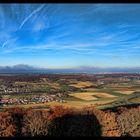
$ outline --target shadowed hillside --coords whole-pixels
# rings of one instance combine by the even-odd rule
[[[97,116],[91,115],[87,115],[89,114],[84,115],[76,114],[74,115],[64,115],[63,117],[54,119],[52,123],[52,126],[54,126],[50,129],[51,133],[50,135],[53,136],[101,136],[101,127],[96,117]]]

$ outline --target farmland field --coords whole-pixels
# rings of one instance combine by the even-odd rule
[[[78,98],[89,101],[92,100],[97,100],[97,98],[91,95],[95,95],[93,93],[87,92],[84,92],[80,93],[69,94],[70,96],[74,96],[74,97]]]
[[[74,84],[69,85],[72,86],[79,88],[82,88],[85,87],[83,88],[87,87],[96,85],[91,82],[87,81],[88,82],[82,82],[80,81]]]
[[[73,97],[80,98],[81,99],[90,101],[91,100],[97,100],[99,98],[112,98],[117,96],[115,96],[107,93],[101,92],[80,92],[82,93],[78,93],[68,94],[71,96],[75,96]]]
[[[119,91],[115,91],[123,94],[129,94],[127,95],[134,93],[134,91],[128,91],[130,90],[126,91],[121,90]]]
[[[36,80],[34,81],[26,81],[28,80],[19,81],[11,82],[11,86],[10,84],[9,90],[12,90],[16,91],[12,93],[12,91],[5,93],[1,93],[2,99],[7,103],[2,103],[4,104],[0,107],[2,108],[15,107],[15,106],[27,108],[31,107],[36,108],[40,107],[47,108],[50,106],[60,105],[72,107],[79,108],[86,106],[94,105],[94,107],[99,108],[104,108],[117,106],[122,105],[140,103],[140,86],[137,84],[133,84],[132,82],[127,84],[124,80],[121,85],[120,82],[113,84],[115,85],[109,83],[99,82],[98,83],[98,78],[96,78],[97,80],[88,80],[91,78],[91,74],[88,78],[85,79],[85,74],[84,76],[80,75],[80,79],[78,76],[74,75],[61,75],[43,76],[38,77],[35,79],[35,75],[32,77]],[[1,81],[1,89],[6,86]],[[117,80],[113,77],[111,82],[113,83],[113,80]],[[15,101],[15,100],[19,102],[16,103],[11,103]],[[18,78],[22,78],[24,76],[22,76]],[[7,102],[9,101],[10,103]]]

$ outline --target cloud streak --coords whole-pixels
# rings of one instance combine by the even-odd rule
[[[30,14],[28,14],[30,15],[26,17],[22,22],[19,27],[20,30],[24,25],[31,17],[42,9],[45,5],[42,5],[40,6],[36,9]]]
[[[7,45],[9,41],[8,40],[4,42],[2,46],[3,49],[6,45]]]

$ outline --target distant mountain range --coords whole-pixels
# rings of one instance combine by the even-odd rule
[[[140,67],[125,67],[121,68],[117,67],[108,68],[94,67],[82,66],[84,67],[70,68],[54,69],[47,68],[43,68],[31,66],[30,65],[18,64],[20,65],[8,66],[0,66],[0,73],[139,73],[140,71]]]

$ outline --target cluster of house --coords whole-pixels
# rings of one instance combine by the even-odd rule
[[[55,101],[63,103],[67,102],[65,100],[61,99],[61,94],[57,93],[59,94],[53,95],[44,95],[29,97],[18,98],[10,99],[2,99],[0,102],[0,104],[5,106],[6,105],[12,105],[27,104],[34,104],[43,103]]]
[[[1,85],[0,88],[0,93],[19,93],[24,92],[25,93],[29,92],[29,90],[27,86],[19,86],[17,85],[13,86]]]

